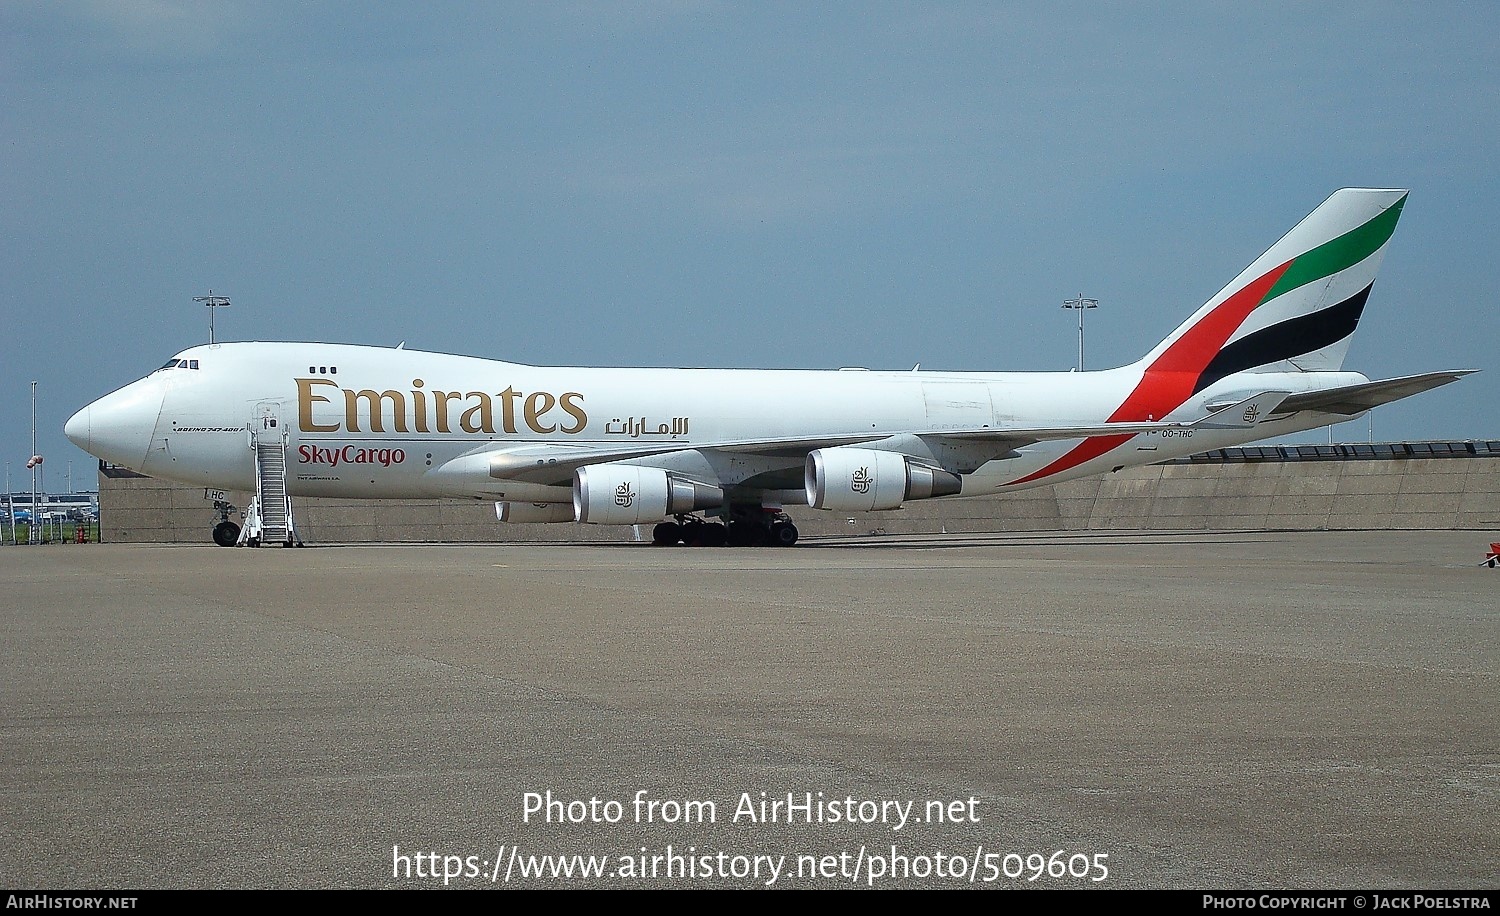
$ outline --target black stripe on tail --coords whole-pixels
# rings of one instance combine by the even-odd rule
[[[1252,333],[1222,348],[1203,371],[1194,388],[1195,394],[1230,374],[1308,354],[1336,343],[1354,332],[1373,284],[1350,298],[1314,313],[1290,319]]]

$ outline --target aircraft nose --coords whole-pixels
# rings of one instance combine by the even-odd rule
[[[75,413],[65,424],[64,432],[69,440],[91,454],[112,463],[139,470],[144,463],[160,411],[164,392],[154,380],[142,380],[103,397]]]
[[[85,451],[90,451],[90,418],[91,406],[86,406],[71,416],[66,423],[64,429],[65,436],[74,444]]]

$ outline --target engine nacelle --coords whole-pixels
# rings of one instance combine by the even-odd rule
[[[580,468],[575,472],[573,502],[574,516],[577,521],[598,524],[636,524],[660,521],[671,516],[722,505],[725,499],[722,488],[657,468],[620,464],[599,464]]]
[[[805,482],[808,502],[813,508],[844,511],[872,511],[898,508],[904,501],[959,494],[963,485],[958,474],[920,463],[901,453],[850,447],[817,449],[807,455]]]
[[[536,503],[514,502],[495,502],[496,512],[499,521],[509,523],[550,523],[573,522],[575,518],[574,509],[572,503]]]

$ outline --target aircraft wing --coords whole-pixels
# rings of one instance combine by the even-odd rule
[[[800,460],[814,449],[872,442],[892,437],[890,431],[826,436],[707,442],[674,441],[618,447],[542,443],[513,446],[467,456],[449,463],[447,470],[457,472],[459,463],[469,465],[471,472],[482,464],[488,477],[549,485],[567,485],[578,468],[595,464],[641,458],[687,450],[732,452]],[[1274,412],[1287,396],[1287,392],[1264,392],[1190,422],[1109,422],[1100,424],[1025,428],[979,428],[963,430],[911,431],[911,435],[986,444],[993,458],[1039,441],[1139,434],[1166,430],[1244,428],[1253,425]]]
[[[1447,370],[1292,395],[1287,397],[1275,411],[1280,414],[1309,410],[1352,416],[1386,403],[1405,398],[1455,381],[1479,370]]]
[[[692,449],[730,451],[766,455],[802,456],[814,448],[853,444],[887,438],[887,433],[807,438],[764,439],[740,442],[660,442],[630,447],[582,446],[542,443],[499,449],[457,461],[486,460],[490,477],[551,485],[569,485],[574,471],[588,465],[647,457]]]

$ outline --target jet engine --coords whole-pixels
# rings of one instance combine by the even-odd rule
[[[496,502],[496,511],[499,521],[509,523],[550,523],[574,521],[574,507],[569,503]]]
[[[619,464],[599,464],[580,468],[575,472],[573,500],[576,521],[600,524],[635,524],[659,521],[667,517],[719,506],[724,503],[724,492],[718,485],[707,484],[658,468]]]
[[[904,501],[959,494],[962,488],[961,478],[957,474],[921,463],[901,453],[850,447],[836,447],[810,451],[806,462],[805,483],[809,505],[815,508],[842,511],[872,511],[898,508]]]

